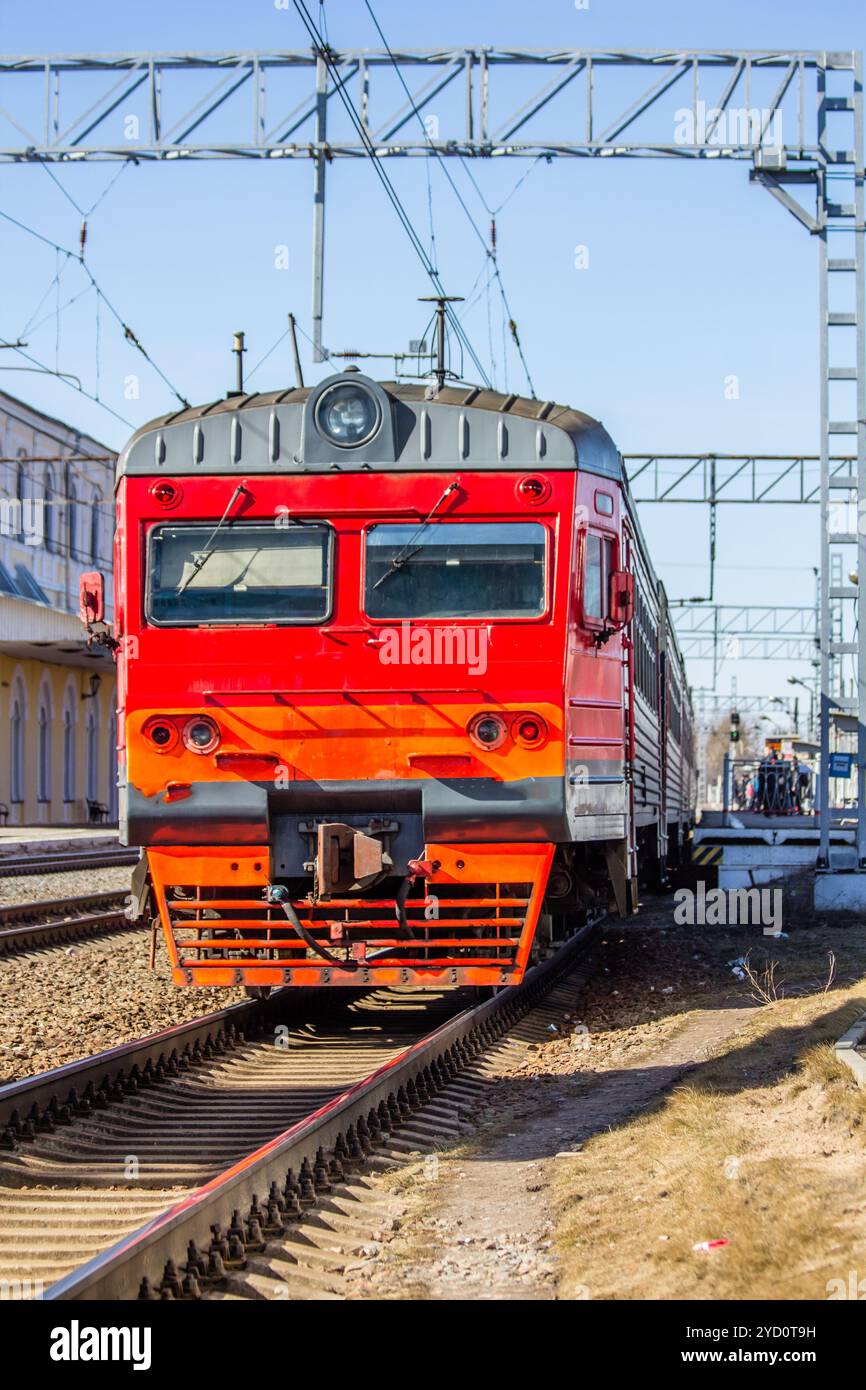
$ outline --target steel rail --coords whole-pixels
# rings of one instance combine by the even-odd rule
[[[20,950],[54,945],[124,928],[135,929],[135,925],[126,916],[124,905],[128,895],[125,891],[109,890],[67,898],[0,905],[0,955],[12,953]]]
[[[288,1004],[295,991],[284,989],[276,992],[267,1000],[252,1000],[229,1006],[140,1039],[124,1043],[87,1058],[0,1086],[0,1150],[13,1147],[20,1130],[50,1129],[73,1114],[85,1114],[95,1105],[110,1103],[109,1091],[130,1093],[140,1085],[155,1084],[157,1068],[172,1056],[189,1061],[215,1049],[225,1040],[253,1036]],[[304,991],[307,1000],[318,991]]]
[[[88,851],[77,853],[34,854],[19,856],[0,857],[0,878],[33,875],[58,872],[72,872],[83,869],[132,865],[139,859],[139,850],[120,846],[112,849]]]
[[[317,1172],[326,1191],[349,1168],[359,1166],[378,1138],[385,1136],[445,1088],[474,1057],[501,1036],[547,992],[585,950],[599,926],[596,921],[585,926],[549,960],[529,971],[523,983],[455,1016],[366,1077],[159,1214],[56,1283],[44,1295],[54,1301],[151,1297],[197,1297],[202,1288],[224,1281],[226,1267],[243,1260],[245,1247],[262,1250],[268,1236],[283,1232],[279,1194],[296,1185],[295,1173],[301,1176],[309,1205],[315,1198]],[[178,1271],[186,1270],[186,1285]],[[223,1232],[232,1233],[231,1246]]]

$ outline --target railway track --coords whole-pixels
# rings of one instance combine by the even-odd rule
[[[100,868],[131,865],[137,862],[140,851],[122,846],[115,846],[101,850],[96,850],[73,853],[32,854],[17,856],[0,856],[0,878],[60,872],[78,871],[89,868]]]
[[[71,897],[0,906],[0,956],[24,950],[38,949],[121,929],[129,929],[133,926],[126,917],[124,906],[127,896],[125,891],[109,890]]]
[[[0,1283],[56,1299],[244,1296],[250,1261],[264,1254],[269,1241],[300,1231],[300,1219],[319,1201],[352,1203],[357,1173],[375,1152],[417,1146],[419,1136],[458,1123],[461,1108],[473,1108],[483,1083],[471,1073],[478,1056],[535,1005],[584,950],[596,928],[586,928],[553,958],[529,973],[523,985],[468,1008],[467,991],[318,992],[311,1018],[310,996],[284,990],[265,1001],[251,1001],[69,1066],[0,1088]]]

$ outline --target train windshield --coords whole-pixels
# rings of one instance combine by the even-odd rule
[[[432,522],[425,525],[385,524],[372,527],[366,534],[365,599],[366,614],[372,618],[506,618],[537,617],[545,611],[546,529],[539,523],[466,523]]]
[[[219,531],[212,525],[158,525],[150,531],[148,550],[147,619],[158,625],[240,624],[253,622],[316,623],[328,617],[331,605],[331,529],[323,524],[286,525],[237,522]]]

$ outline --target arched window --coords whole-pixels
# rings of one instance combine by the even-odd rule
[[[117,724],[116,713],[112,711],[109,722],[109,735],[107,743],[107,751],[109,775],[108,795],[109,821],[118,821],[118,790],[117,781],[118,777],[117,756]]]
[[[68,689],[63,710],[63,799],[66,804],[75,801],[76,791],[75,727],[74,708],[72,704],[72,696]]]
[[[13,684],[10,712],[10,800],[14,803],[23,803],[25,799],[25,748],[24,741],[26,710],[26,698],[23,685],[19,676]]]
[[[77,491],[74,481],[70,479],[68,487],[67,503],[68,507],[68,548],[70,556],[77,556],[79,547],[78,538],[78,506]]]
[[[43,685],[40,695],[38,712],[37,773],[37,800],[41,803],[50,803],[51,797],[51,731],[52,723],[49,693]]]
[[[17,453],[18,462],[17,471],[16,494],[19,502],[23,503],[28,494],[28,474],[27,455],[26,450],[22,448],[18,448]]]
[[[91,561],[98,566],[100,555],[101,527],[103,498],[97,490],[92,499],[91,504],[92,509],[91,514],[90,549]]]
[[[56,537],[57,533],[55,513],[55,497],[54,493],[55,483],[53,471],[49,468],[45,475],[44,539],[45,546],[48,551],[56,552],[57,548]]]
[[[29,498],[24,502],[22,510],[22,526],[25,542],[31,546],[39,545],[44,541],[45,487],[44,477],[37,466],[30,479]]]
[[[98,720],[97,713],[91,701],[91,706],[88,712],[86,727],[87,768],[87,798],[91,800],[98,800],[98,761]]]
[[[30,493],[29,488],[29,475],[26,451],[22,448],[18,448],[17,453],[18,460],[16,481],[17,517],[16,535],[20,539],[24,539],[23,521],[25,504]]]

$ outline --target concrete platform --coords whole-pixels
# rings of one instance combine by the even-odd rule
[[[757,823],[709,827],[702,822],[693,833],[694,857],[699,864],[702,857],[714,864],[719,889],[733,889],[764,885],[814,868],[818,854],[820,833],[815,821],[800,817],[756,817]],[[838,827],[831,830],[831,857],[835,867],[847,868],[856,866],[854,831]]]
[[[41,854],[56,852],[68,852],[74,849],[88,850],[104,848],[118,843],[118,833],[116,827],[83,826],[79,827],[45,826],[2,826],[0,830],[0,857],[16,857],[30,853]]]
[[[753,829],[763,828],[780,829],[797,827],[818,831],[818,815],[813,812],[798,814],[773,814],[767,815],[762,812],[717,809],[701,811],[698,826],[699,830],[740,828]],[[850,810],[843,808],[831,810],[831,827],[843,830],[855,824]]]
[[[866,1035],[866,1015],[864,1015],[835,1043],[835,1053],[838,1060],[842,1062],[850,1068],[860,1086],[866,1086],[866,1058],[863,1054],[862,1049]]]
[[[815,878],[814,893],[814,905],[817,910],[830,912],[840,911],[866,914],[866,872],[846,872],[818,873]]]

